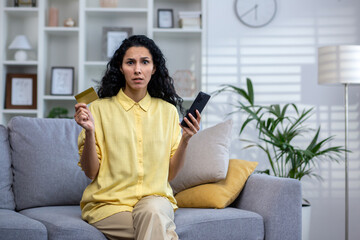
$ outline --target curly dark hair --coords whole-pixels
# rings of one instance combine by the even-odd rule
[[[167,69],[165,59],[163,54],[153,40],[143,35],[133,35],[123,41],[119,48],[115,52],[113,56],[108,63],[105,74],[100,83],[98,90],[98,94],[100,98],[103,98],[115,96],[121,88],[125,87],[126,81],[124,75],[120,72],[120,67],[122,64],[125,53],[131,47],[144,47],[148,49],[152,57],[154,65],[156,69],[155,73],[153,74],[149,83],[147,89],[151,97],[160,98],[172,104],[180,109],[181,113],[184,113],[182,105],[183,99],[179,96],[177,94],[174,87],[174,82]]]

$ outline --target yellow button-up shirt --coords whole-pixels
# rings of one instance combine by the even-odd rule
[[[98,175],[85,189],[80,205],[82,212],[82,218],[90,223],[93,223],[119,212],[132,210],[134,206],[143,196],[155,195],[167,197],[176,210],[176,201],[168,181],[169,165],[170,159],[174,154],[179,144],[181,136],[181,129],[179,125],[179,118],[176,107],[165,101],[157,98],[153,98],[148,94],[138,103],[127,97],[121,89],[116,96],[95,101],[89,107],[95,122],[95,132],[96,148],[100,164]],[[79,153],[81,157],[85,139],[84,129],[80,134],[78,139]]]

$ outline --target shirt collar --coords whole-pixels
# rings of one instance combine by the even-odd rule
[[[142,99],[137,103],[132,99],[129,97],[124,93],[122,87],[116,97],[124,109],[125,111],[129,111],[133,106],[137,104],[146,112],[147,112],[151,103],[151,97],[149,93],[147,92],[144,98]]]

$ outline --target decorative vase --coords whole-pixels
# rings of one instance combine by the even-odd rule
[[[75,21],[71,18],[67,18],[64,22],[64,26],[67,27],[74,27],[75,25]]]
[[[58,20],[59,10],[57,8],[51,7],[49,10],[49,21],[48,26],[50,26],[54,27],[58,26]]]

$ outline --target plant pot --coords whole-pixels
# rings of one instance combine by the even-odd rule
[[[309,240],[310,227],[311,215],[311,207],[310,203],[306,200],[305,199],[302,205],[302,240]]]

